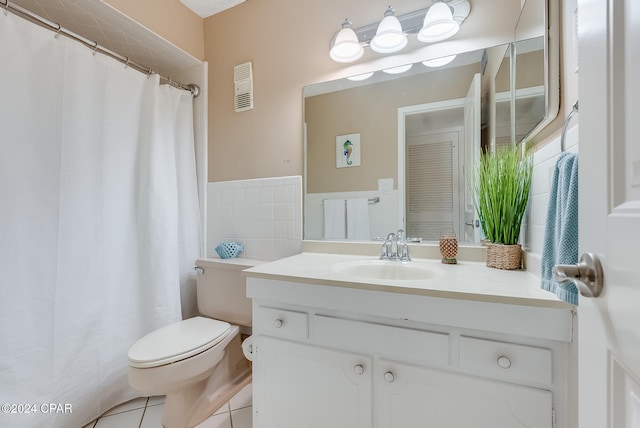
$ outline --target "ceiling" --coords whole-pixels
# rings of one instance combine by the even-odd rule
[[[183,4],[201,17],[205,18],[212,15],[242,3],[247,0],[180,0]]]
[[[180,70],[199,64],[200,61],[136,22],[102,1],[92,0],[11,0],[11,2],[53,22],[72,32],[98,44],[106,49],[123,56],[142,66],[151,68],[162,76],[167,77],[175,76]],[[227,0],[219,0],[224,4]]]

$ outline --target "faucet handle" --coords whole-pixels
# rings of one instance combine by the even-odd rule
[[[387,243],[388,245],[389,241],[388,239],[385,239],[382,245],[381,250],[381,254],[379,258],[381,260],[389,260],[388,249]]]
[[[409,248],[406,242],[407,241],[405,241],[402,246],[402,250],[400,258],[401,261],[411,261],[411,259],[409,255]]]
[[[397,245],[401,245],[402,249],[398,255],[399,260],[404,261],[411,261],[409,254],[409,248],[407,242],[406,234],[403,229],[399,229],[396,233],[396,239]]]

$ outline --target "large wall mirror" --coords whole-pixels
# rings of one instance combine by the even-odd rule
[[[480,240],[472,199],[467,187],[467,178],[483,147],[490,147],[501,141],[513,142],[514,138],[502,136],[500,127],[504,127],[505,105],[498,101],[515,100],[506,107],[509,124],[518,113],[510,114],[525,103],[517,100],[512,56],[516,45],[509,43],[459,53],[453,58],[435,58],[439,61],[406,64],[410,69],[402,73],[377,71],[366,80],[340,79],[304,87],[305,153],[304,240],[371,240],[401,228],[411,237],[420,238],[424,242],[435,241],[443,234],[455,234],[461,242],[474,243]],[[545,83],[532,79],[534,89],[527,89],[530,111],[535,109],[540,85],[544,99],[547,91]],[[528,55],[531,62],[540,61],[539,67],[544,70],[546,58],[544,47],[541,55]],[[545,0],[526,0],[541,3],[545,12]],[[538,17],[545,28],[545,13]],[[533,52],[534,42],[525,47]],[[500,65],[509,64],[505,70]]]

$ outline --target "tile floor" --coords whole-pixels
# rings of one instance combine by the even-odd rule
[[[144,397],[136,399],[115,407],[93,422],[84,426],[83,428],[162,428],[161,419],[164,402],[164,397]],[[250,383],[213,415],[208,419],[195,428],[252,428],[252,386]]]

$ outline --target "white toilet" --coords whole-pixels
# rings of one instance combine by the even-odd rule
[[[246,297],[245,279],[241,275],[242,270],[259,264],[259,262],[246,259],[200,259],[195,262],[199,272],[197,282],[197,299],[200,316],[184,320],[149,333],[134,344],[128,351],[129,367],[128,375],[130,386],[146,395],[166,395],[162,423],[165,428],[190,428],[205,420],[247,384],[251,382],[251,365],[243,353],[239,326],[251,327],[251,300]]]

